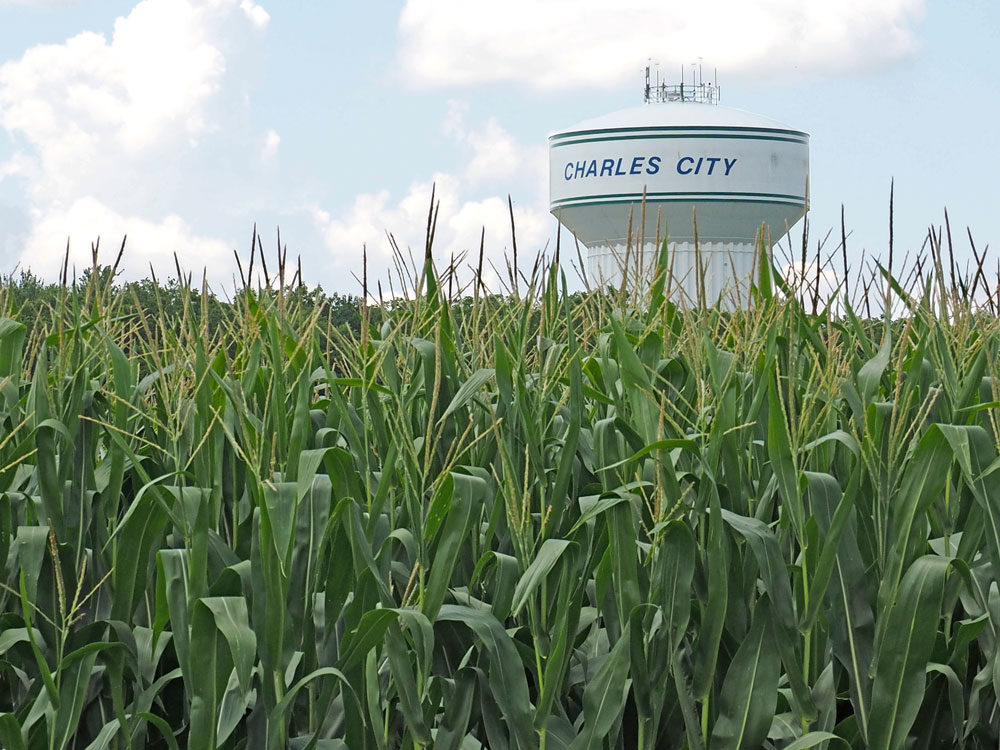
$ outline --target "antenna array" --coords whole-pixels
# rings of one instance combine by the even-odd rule
[[[701,62],[690,65],[691,75],[690,83],[686,81],[686,73],[685,66],[681,65],[681,84],[669,84],[660,81],[658,64],[655,65],[655,80],[651,75],[651,65],[646,65],[645,73],[644,102],[649,103],[682,102],[691,102],[707,104],[718,104],[720,97],[720,88],[717,81],[717,70],[714,70],[714,81],[704,82]]]

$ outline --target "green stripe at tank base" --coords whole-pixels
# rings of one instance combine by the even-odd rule
[[[696,194],[652,194],[646,193],[645,198],[646,203],[700,203],[704,202],[719,203],[727,202],[759,204],[805,206],[804,196],[773,194],[702,193]],[[630,204],[642,203],[643,194],[618,194],[616,195],[594,196],[564,199],[550,203],[550,211],[562,208],[585,206]]]

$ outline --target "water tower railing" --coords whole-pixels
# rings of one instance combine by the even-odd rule
[[[662,84],[646,87],[645,98],[646,103],[683,102],[692,102],[708,104],[718,104],[720,96],[720,87],[709,83],[701,83],[697,84]]]

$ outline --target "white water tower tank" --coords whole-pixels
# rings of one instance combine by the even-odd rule
[[[745,305],[751,276],[756,268],[755,239],[763,223],[774,244],[805,214],[808,190],[808,134],[759,115],[718,106],[718,86],[702,82],[697,74],[692,83],[679,85],[650,84],[647,67],[645,104],[579,123],[550,135],[550,210],[588,249],[588,274],[591,284],[638,287],[648,285],[658,252],[658,241],[667,236],[672,298],[690,306],[703,298],[706,304]],[[632,243],[628,237],[630,214],[632,218]]]

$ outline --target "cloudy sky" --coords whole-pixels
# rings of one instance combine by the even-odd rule
[[[369,3],[278,3],[273,0],[0,0],[0,273],[26,267],[47,278],[56,277],[69,236],[72,262],[80,269],[90,264],[90,243],[99,236],[109,264],[126,232],[125,276],[172,273],[174,251],[186,270],[206,269],[217,287],[233,281],[233,248],[246,255],[255,221],[273,254],[277,226],[291,257],[301,256],[305,278],[329,291],[358,293],[362,248],[367,246],[371,276],[387,280],[391,266],[390,231],[402,249],[422,247],[432,183],[441,202],[436,248],[439,260],[478,247],[484,227],[487,251],[499,268],[511,243],[507,198],[513,199],[519,252],[530,253],[554,243],[555,221],[547,212],[547,134],[581,120],[641,102],[642,69],[651,57],[667,75],[695,58],[718,69],[724,104],[764,114],[811,134],[811,237],[839,231],[841,204],[845,206],[851,259],[887,249],[890,180],[895,180],[895,236],[899,252],[917,248],[947,206],[959,256],[968,257],[967,226],[980,249],[989,243],[1000,252],[1000,64],[993,49],[1000,34],[1000,4],[993,0],[511,0],[386,0]]]

